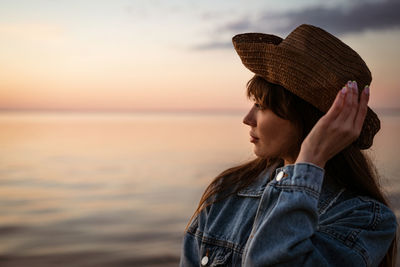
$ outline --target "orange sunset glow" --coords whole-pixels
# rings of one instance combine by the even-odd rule
[[[87,1],[70,3],[66,1],[2,1],[0,12],[0,110],[135,110],[243,110],[249,105],[244,95],[245,83],[252,75],[241,63],[231,44],[231,38],[235,33],[255,31],[275,34],[284,37],[299,23],[311,23],[331,31],[358,52],[368,64],[373,75],[370,106],[377,108],[399,108],[400,84],[398,61],[400,57],[400,29],[395,25],[390,24],[377,27],[367,22],[359,23],[355,20],[365,21],[361,14],[354,17],[354,30],[346,30],[322,20],[316,21],[309,19],[285,22],[261,17],[266,14],[286,16],[292,11],[300,15],[312,11],[312,6],[322,6],[318,1],[306,1],[303,6],[294,0],[279,4],[272,1],[253,1],[239,9],[239,3],[211,4],[212,8],[205,3],[171,1],[167,3],[160,1]],[[325,6],[327,11],[345,7],[345,3],[338,3],[337,7]],[[348,10],[357,10],[363,7],[348,6]],[[250,21],[249,14],[258,14]],[[340,16],[346,19],[347,14],[343,12]]]

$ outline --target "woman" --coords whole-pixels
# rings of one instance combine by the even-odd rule
[[[397,221],[378,185],[377,176],[374,166],[360,150],[370,148],[374,136],[380,127],[379,119],[368,106],[371,77],[368,67],[358,54],[334,36],[317,27],[303,24],[298,27],[284,39],[273,35],[254,33],[239,34],[233,37],[233,44],[244,65],[256,75],[247,83],[247,95],[254,101],[254,105],[242,121],[250,127],[250,135],[257,158],[245,164],[231,168],[218,175],[205,191],[197,209],[187,227],[182,246],[181,266],[395,266]]]

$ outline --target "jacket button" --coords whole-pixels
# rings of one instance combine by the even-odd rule
[[[277,176],[276,179],[278,181],[279,181],[284,177],[285,173],[282,171],[280,171]]]
[[[203,266],[207,265],[208,261],[209,260],[207,256],[204,256],[201,261],[202,266]]]

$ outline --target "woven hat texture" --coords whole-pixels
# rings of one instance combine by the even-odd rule
[[[232,40],[235,49],[246,68],[270,82],[280,85],[314,106],[326,114],[340,89],[350,80],[356,80],[360,93],[365,85],[370,85],[372,79],[371,74],[365,62],[356,52],[338,38],[318,27],[306,24],[301,24],[284,39],[274,35],[261,33],[246,33],[235,35]],[[355,142],[360,149],[367,149],[372,145],[374,136],[380,130],[380,121],[377,115],[368,107],[367,113],[360,136]]]

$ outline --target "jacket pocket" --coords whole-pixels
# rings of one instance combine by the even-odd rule
[[[200,266],[208,266],[212,267],[223,266],[232,266],[232,250],[228,248],[215,245],[211,244],[207,244],[203,243],[200,250]]]

